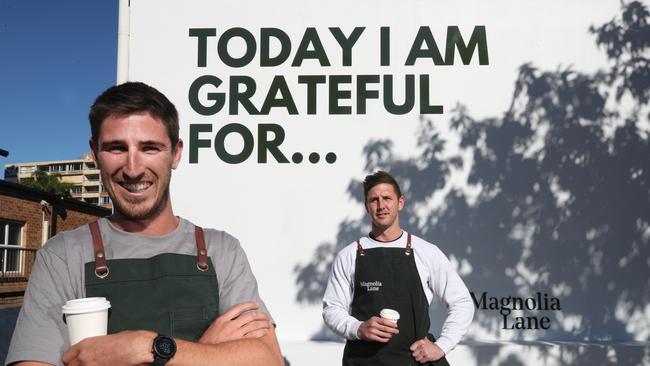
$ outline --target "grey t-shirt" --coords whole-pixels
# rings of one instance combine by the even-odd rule
[[[52,238],[38,252],[25,294],[24,303],[19,315],[6,360],[6,364],[27,360],[38,361],[62,366],[61,356],[69,347],[66,326],[62,319],[61,309],[67,300],[85,297],[84,264],[93,260],[93,247],[89,227],[85,225],[75,230],[62,233]],[[254,301],[260,304],[262,311],[268,312],[258,293],[257,282],[251,270],[246,256],[237,239],[224,232],[206,228],[204,232],[208,254],[215,268],[219,289],[219,313],[222,314],[234,305],[246,301]],[[148,258],[165,253],[196,255],[197,251],[193,223],[181,218],[178,227],[170,234],[159,237],[151,237],[125,232],[115,228],[107,219],[100,219],[99,223],[107,259]]]

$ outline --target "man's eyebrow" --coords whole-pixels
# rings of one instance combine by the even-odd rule
[[[139,145],[145,145],[150,146],[152,145],[162,147],[166,147],[167,145],[165,142],[156,140],[147,140],[139,142]]]
[[[146,140],[138,142],[138,145],[153,146],[158,146],[163,147],[167,146],[166,142],[155,140]],[[110,140],[101,142],[101,147],[108,146],[120,145],[124,145],[126,143],[122,140],[114,139],[116,140]]]
[[[124,142],[120,140],[111,140],[107,141],[103,141],[101,142],[101,146],[110,145],[123,144]]]

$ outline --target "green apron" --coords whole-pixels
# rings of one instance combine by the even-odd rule
[[[215,270],[207,254],[202,228],[195,226],[195,235],[197,246],[197,256],[166,253],[143,259],[105,259],[105,252],[98,223],[93,221],[90,226],[94,250],[94,260],[85,264],[85,288],[87,297],[104,297],[111,302],[108,325],[108,334],[129,330],[148,330],[176,338],[197,341],[218,315],[219,299],[218,283]]]
[[[384,307],[399,311],[400,317],[398,324],[399,333],[391,338],[387,343],[373,342],[361,340],[348,340],[344,349],[343,366],[392,366],[423,365],[450,366],[444,357],[438,361],[421,364],[411,356],[410,346],[416,341],[427,337],[432,341],[436,341],[428,331],[430,320],[428,314],[429,304],[423,289],[414,258],[411,243],[411,235],[407,234],[407,248],[380,248],[364,249],[358,240],[355,268],[354,291],[350,314],[357,319],[364,320],[378,315]],[[369,288],[369,282],[373,287]]]

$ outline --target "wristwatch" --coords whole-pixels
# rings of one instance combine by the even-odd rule
[[[159,334],[153,341],[152,351],[154,359],[152,366],[162,366],[166,364],[175,354],[177,349],[176,344],[173,338],[162,335]]]

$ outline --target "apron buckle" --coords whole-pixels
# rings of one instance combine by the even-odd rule
[[[203,272],[207,271],[209,268],[209,266],[205,263],[197,262],[197,266],[196,264],[197,269],[198,269]]]
[[[94,270],[96,277],[102,279],[106,278],[109,274],[110,272],[108,267],[99,267]]]

